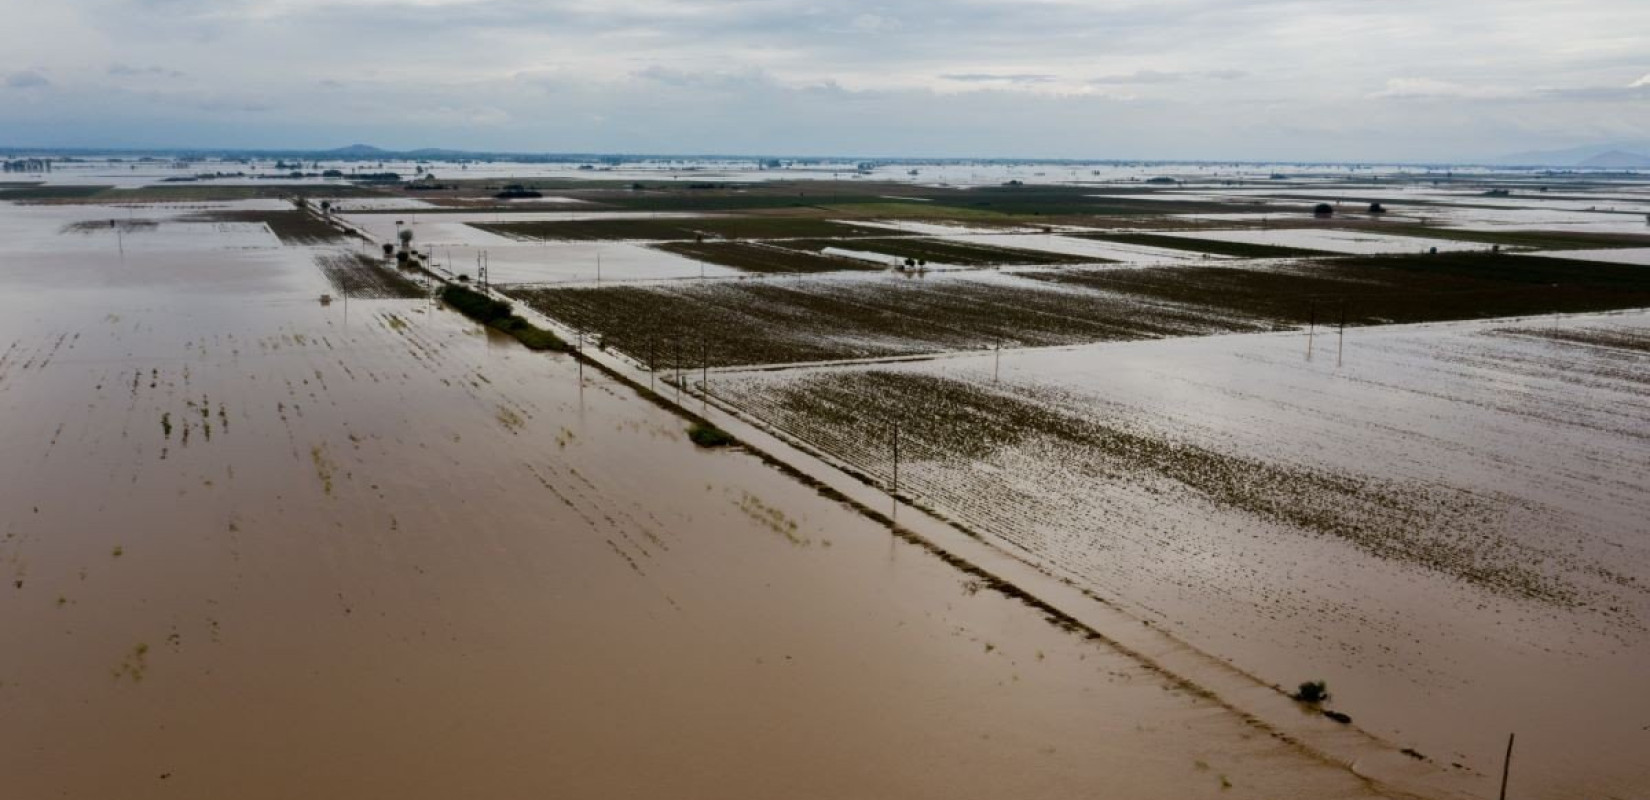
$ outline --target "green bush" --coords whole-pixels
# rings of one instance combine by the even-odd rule
[[[512,306],[507,302],[494,299],[476,291],[463,287],[449,284],[442,289],[441,298],[448,305],[468,317],[514,337],[530,350],[541,351],[549,350],[566,351],[570,349],[567,344],[553,333],[536,327],[520,316],[513,313]]]
[[[696,422],[688,430],[690,440],[700,447],[713,448],[733,445],[737,442],[732,435],[707,422]]]
[[[1326,682],[1320,680],[1304,682],[1300,684],[1296,693],[1292,696],[1295,700],[1306,703],[1315,704],[1326,701],[1329,697]]]

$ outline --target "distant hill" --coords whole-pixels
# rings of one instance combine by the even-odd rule
[[[1650,140],[1605,143],[1557,150],[1533,151],[1512,154],[1496,159],[1491,163],[1508,165],[1531,166],[1576,167],[1587,166],[1602,167],[1647,166],[1643,164],[1623,165],[1610,163],[1587,164],[1592,159],[1615,155],[1644,159],[1650,152]]]
[[[368,145],[358,143],[343,147],[319,152],[318,155],[352,158],[373,157],[380,157],[390,155],[390,151]]]
[[[1580,162],[1577,166],[1587,168],[1632,169],[1643,168],[1650,168],[1650,156],[1643,155],[1617,150],[1613,150],[1608,152],[1599,154]]]

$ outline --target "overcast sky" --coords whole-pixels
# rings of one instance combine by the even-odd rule
[[[330,147],[361,142],[392,148],[442,147],[523,151],[1335,160],[1466,160],[1615,140],[1650,139],[1650,0],[669,0],[0,0],[0,145]]]

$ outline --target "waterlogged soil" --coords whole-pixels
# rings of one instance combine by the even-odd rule
[[[398,268],[393,261],[382,256],[350,251],[317,252],[315,261],[335,289],[346,298],[414,298],[430,296],[431,290],[425,286],[426,279],[416,278],[411,271]]]
[[[1329,251],[1297,247],[1191,238],[1179,235],[1144,233],[1101,233],[1097,234],[1077,234],[1082,237],[1111,242],[1169,248],[1242,258],[1271,258],[1304,257],[1328,255]]]
[[[803,273],[874,269],[879,268],[856,260],[828,256],[764,242],[743,242],[714,241],[710,242],[668,242],[651,245],[657,249],[695,260],[732,268],[747,273]]]
[[[513,295],[536,309],[571,326],[595,333],[604,345],[645,363],[674,365],[676,347],[685,354],[680,366],[721,366],[913,355],[1001,346],[1054,345],[1264,329],[1263,323],[1221,311],[1172,302],[1143,303],[1126,295],[1073,288],[988,272],[915,275],[885,273],[853,277],[659,283],[514,291]]]
[[[284,244],[295,245],[331,244],[345,241],[348,236],[312,213],[298,209],[241,211],[215,211],[195,215],[192,219],[210,222],[244,222],[266,225]]]
[[[0,261],[0,477],[0,772],[14,797],[799,797],[1378,797],[1347,768],[1323,762],[1102,644],[1069,633],[866,518],[739,451],[702,451],[685,440],[685,423],[565,356],[535,355],[421,299],[317,303],[330,284],[307,247],[218,248],[179,238],[166,250],[122,251],[61,230],[80,212],[0,209],[8,255]]]
[[[818,252],[833,247],[844,247],[881,254],[894,259],[907,259],[959,266],[983,266],[1093,263],[1106,260],[1042,251],[995,246],[969,242],[926,238],[858,238],[848,242],[825,239],[787,241],[784,246]]]
[[[697,241],[707,239],[756,239],[849,236],[864,231],[849,224],[810,217],[705,216],[701,217],[679,217],[520,222],[474,222],[469,224],[479,229],[514,239],[529,241],[550,240],[620,240]]]
[[[1518,731],[1520,792],[1530,797],[1633,796],[1649,783],[1650,699],[1639,689],[1650,654],[1650,443],[1650,323],[1636,314],[1349,330],[1345,337],[1285,334],[1117,344],[906,363],[713,374],[715,396],[886,486],[893,485],[893,427],[899,426],[899,490],[994,542],[1267,681],[1288,687],[1315,676],[1328,681],[1339,708],[1368,729],[1440,762],[1495,775],[1505,740],[1484,731]],[[1612,703],[1575,703],[1577,684]]]
[[[1194,267],[1127,270],[1069,270],[1022,273],[1027,278],[1139,297],[1141,303],[1164,302],[1183,304],[1279,326],[1345,324],[1362,325],[1471,319],[1559,312],[1579,312],[1650,307],[1650,271],[1630,265],[1485,252],[1390,256],[1367,256],[1275,262],[1232,261]]]

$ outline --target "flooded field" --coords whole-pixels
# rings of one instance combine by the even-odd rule
[[[319,254],[340,258],[347,248],[284,243],[261,222],[194,223],[160,212],[124,240],[71,227],[109,214],[103,207],[0,208],[4,240],[0,334],[0,559],[8,578],[0,608],[0,768],[17,797],[290,797],[301,794],[448,797],[457,795],[1088,796],[1099,786],[1137,797],[1377,797],[1383,790],[1104,644],[1069,632],[869,519],[743,452],[703,452],[686,441],[684,421],[571,358],[534,355],[422,299],[316,302],[335,287]],[[200,224],[222,227],[223,239],[195,235]]]
[[[273,175],[168,184],[182,168],[110,160],[0,190],[0,566],[8,572],[0,612],[0,773],[26,797],[542,796],[1492,797],[1507,732],[1518,732],[1515,797],[1638,796],[1650,784],[1650,706],[1639,686],[1650,657],[1650,279],[1639,183],[1458,170],[1464,188],[1423,173],[1252,165],[819,164],[777,171],[735,161],[436,165],[418,190],[337,179],[276,182]],[[535,354],[431,299],[443,280],[472,284],[483,268],[516,312],[584,350]],[[680,411],[726,426],[745,447],[697,448]],[[1389,212],[1313,220],[1312,203],[1374,199]],[[1286,698],[1308,680],[1328,681],[1327,707]],[[507,182],[544,191],[529,201],[494,197]]]
[[[1268,681],[1288,686],[1317,674],[1337,689],[1341,708],[1371,729],[1439,761],[1489,769],[1500,755],[1488,730],[1516,730],[1540,752],[1526,756],[1544,776],[1536,796],[1630,796],[1650,778],[1644,759],[1650,706],[1639,687],[1650,652],[1650,404],[1650,315],[1633,315],[1415,328],[1359,329],[1345,336],[1265,335],[1083,347],[948,359],[909,364],[716,374],[711,388],[719,398],[887,486],[895,480],[891,435],[899,426],[899,492]],[[1617,699],[1607,710],[1569,696],[1577,684]]]

